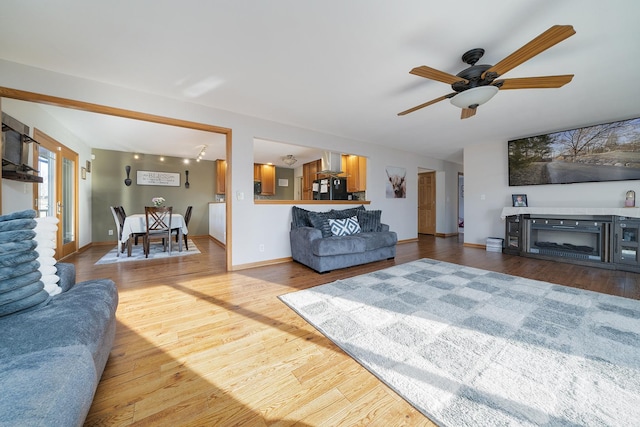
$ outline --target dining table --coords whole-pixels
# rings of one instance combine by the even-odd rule
[[[125,217],[124,223],[122,229],[121,243],[126,244],[127,246],[127,255],[131,257],[131,247],[135,236],[146,233],[147,224],[146,223],[146,214],[133,214]],[[182,251],[183,236],[189,233],[183,216],[180,214],[173,213],[171,217],[171,230],[177,230],[178,234],[179,251]]]

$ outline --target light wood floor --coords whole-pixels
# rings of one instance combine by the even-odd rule
[[[633,298],[640,299],[640,274],[620,272],[516,257],[462,246],[456,237],[446,239],[422,235],[418,242],[399,245],[396,259],[322,274],[318,274],[295,262],[228,273],[224,271],[223,250],[207,238],[193,238],[202,254],[164,261],[159,260],[97,266],[93,264],[111,247],[97,246],[65,260],[76,264],[78,281],[104,277],[112,278],[118,285],[120,299],[115,343],[86,422],[88,426],[124,426],[133,425],[180,426],[433,426],[432,423],[278,300],[278,295],[426,257]]]

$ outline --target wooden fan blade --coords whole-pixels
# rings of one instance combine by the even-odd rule
[[[475,115],[476,113],[477,108],[472,108],[474,109],[468,108],[463,108],[461,114],[461,119],[464,119],[469,118]]]
[[[436,103],[448,98],[450,98],[456,94],[455,91],[454,93],[446,95],[440,97],[419,105],[415,107],[409,109],[402,112],[398,113],[398,116],[402,116],[411,113],[420,109]]]
[[[555,25],[550,28],[493,66],[483,73],[482,79],[489,73],[495,73],[499,76],[537,55],[558,43],[575,34],[575,31],[571,25]]]
[[[462,81],[463,82],[468,83],[468,80],[430,67],[425,66],[422,66],[411,69],[410,73],[418,76],[438,81],[445,83],[451,84]]]
[[[501,80],[502,84],[500,87],[501,90],[516,89],[526,89],[549,88],[558,88],[563,86],[571,81],[574,75],[560,75],[558,76],[547,76],[523,78],[514,78]]]

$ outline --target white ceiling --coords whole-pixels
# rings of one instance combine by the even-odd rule
[[[29,2],[22,0],[3,0],[0,18],[0,57],[6,60],[229,111],[462,163],[462,150],[466,145],[505,140],[586,125],[640,116],[640,90],[636,73],[640,68],[640,3],[635,0],[496,0],[488,3],[475,1],[379,0],[208,0],[138,0]],[[504,78],[575,74],[573,81],[560,89],[517,90],[501,91],[470,119],[460,120],[460,111],[446,100],[399,118],[396,113],[451,92],[449,85],[408,74],[414,66],[426,65],[455,75],[467,66],[459,58],[468,49],[482,47],[486,52],[480,63],[496,63],[556,23],[573,25],[577,34],[505,74]],[[57,111],[52,113],[97,148],[125,150],[181,156],[196,156],[200,144],[216,145],[211,134],[183,136],[190,143],[176,144],[176,136],[154,124],[141,131],[112,117],[102,126],[87,118],[78,121],[77,111]]]

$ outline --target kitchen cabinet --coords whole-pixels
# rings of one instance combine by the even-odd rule
[[[275,177],[275,165],[269,165],[263,164],[261,170],[261,176],[262,190],[261,195],[275,195],[276,188]]]
[[[314,179],[318,179],[317,172],[321,170],[321,161],[319,158],[318,160],[310,162],[303,164],[303,169],[302,200],[313,200],[313,192],[312,188]]]
[[[344,153],[341,157],[341,169],[342,173],[337,176],[341,177],[348,177],[348,160],[350,156],[348,155],[344,155]]]
[[[519,214],[506,217],[505,222],[505,242],[504,253],[518,255],[522,252],[523,248],[522,241],[522,222]]]
[[[613,259],[616,264],[622,264],[631,266],[636,268],[640,268],[640,221],[638,218],[616,217],[614,223],[614,244]]]
[[[366,157],[351,155],[345,156],[346,158],[347,191],[352,193],[355,192],[361,192],[366,191]]]
[[[225,160],[218,159],[216,162],[216,194],[225,194],[226,182],[226,176],[227,164]]]
[[[261,191],[260,195],[267,196],[271,195],[275,195],[276,189],[275,166],[266,164],[254,164],[254,181],[261,181]]]

